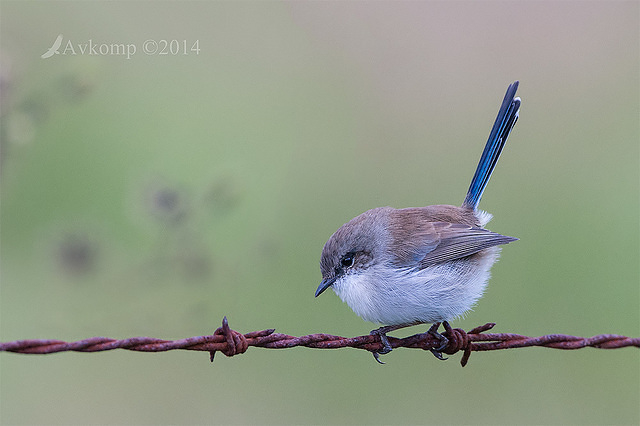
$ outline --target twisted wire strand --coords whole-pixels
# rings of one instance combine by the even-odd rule
[[[104,337],[95,337],[73,342],[46,339],[30,340],[22,340],[0,343],[0,351],[27,354],[48,354],[67,351],[82,352],[94,352],[121,349],[142,352],[160,352],[175,350],[208,351],[212,362],[217,351],[229,357],[243,353],[251,346],[273,349],[281,349],[301,346],[318,349],[334,349],[348,347],[376,352],[384,348],[378,335],[359,336],[350,338],[321,333],[296,337],[275,332],[274,328],[243,334],[229,328],[226,316],[221,325],[212,335],[198,336],[173,341],[147,337],[137,337],[118,340]],[[488,323],[466,332],[460,328],[453,329],[448,326],[443,334],[448,340],[448,344],[441,352],[451,355],[463,351],[461,363],[464,368],[472,351],[488,351],[536,346],[549,348],[569,350],[590,347],[601,349],[613,349],[625,347],[640,347],[640,339],[611,334],[604,334],[586,338],[560,334],[553,334],[536,337],[531,337],[509,333],[484,333],[494,327],[495,323]],[[430,350],[440,345],[440,341],[428,333],[421,333],[403,338],[387,337],[393,349],[399,347]]]

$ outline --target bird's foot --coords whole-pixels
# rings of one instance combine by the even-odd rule
[[[442,356],[442,351],[448,346],[449,340],[444,336],[437,331],[441,323],[436,321],[430,328],[427,332],[428,334],[437,339],[439,344],[438,347],[431,348],[430,350],[434,356],[440,360],[446,360],[447,358]],[[446,330],[451,328],[447,321],[442,322]]]
[[[406,324],[391,326],[384,326],[371,331],[369,334],[379,336],[381,342],[383,346],[381,350],[372,352],[375,360],[381,364],[385,364],[380,359],[380,355],[387,354],[393,350],[386,333],[397,330],[397,329],[407,327],[416,324],[412,323],[410,324]],[[442,352],[449,344],[449,340],[437,331],[441,323],[437,322],[432,325],[426,333],[438,340],[438,346],[430,349],[434,356],[440,360],[446,360],[447,358],[443,357]],[[446,330],[451,330],[451,327],[447,321],[442,322],[442,323]]]
[[[379,356],[386,354],[392,351],[393,349],[386,335],[387,332],[392,331],[389,327],[381,327],[370,332],[371,335],[377,335],[380,339],[383,346],[382,350],[372,352],[374,358],[377,362],[381,364],[386,364],[380,360]]]

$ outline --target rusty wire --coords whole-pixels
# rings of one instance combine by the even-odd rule
[[[229,357],[243,353],[251,346],[273,349],[291,348],[301,346],[319,349],[333,349],[349,347],[375,352],[380,351],[383,347],[378,335],[368,335],[349,338],[321,333],[296,337],[275,332],[274,328],[242,334],[229,328],[227,318],[224,317],[221,327],[216,330],[213,335],[200,336],[171,341],[147,337],[137,337],[119,340],[102,337],[95,337],[73,342],[67,342],[56,340],[22,340],[0,343],[0,351],[28,354],[47,354],[67,351],[84,352],[93,352],[120,349],[143,352],[160,352],[179,349],[210,352],[211,362],[216,352],[221,352]],[[447,327],[443,334],[448,340],[448,344],[441,352],[452,355],[460,351],[464,352],[460,363],[465,366],[471,353],[475,351],[488,351],[536,346],[559,349],[577,349],[588,347],[603,349],[612,349],[626,347],[640,347],[640,338],[632,338],[618,335],[606,334],[585,338],[568,335],[556,334],[534,337],[508,333],[483,333],[495,327],[495,323],[488,323],[466,332],[462,329]],[[440,345],[440,341],[427,332],[403,338],[388,337],[392,348],[402,347],[429,350]]]

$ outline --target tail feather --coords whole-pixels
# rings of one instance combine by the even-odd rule
[[[521,102],[520,98],[515,96],[519,83],[520,82],[516,81],[508,87],[508,88],[487,142],[473,178],[466,196],[463,203],[463,207],[467,207],[475,210],[479,203],[485,188],[489,180],[508,137],[518,118],[519,110]]]

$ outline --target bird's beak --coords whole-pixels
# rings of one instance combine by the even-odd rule
[[[336,279],[336,277],[332,277],[334,278],[323,279],[319,286],[318,287],[315,293],[315,297],[319,296],[321,294],[328,288],[335,283]]]

